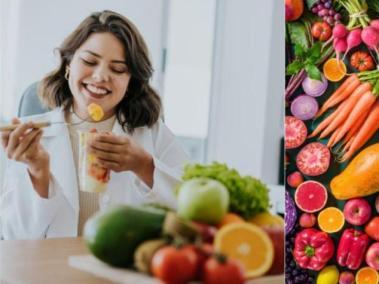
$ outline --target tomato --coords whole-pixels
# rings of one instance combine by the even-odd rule
[[[285,119],[285,149],[293,149],[298,147],[302,145],[305,141],[307,137],[307,128],[304,122],[297,118],[292,116],[286,116]]]
[[[328,170],[330,163],[330,159],[331,155],[329,150],[326,146],[319,142],[312,142],[303,147],[297,155],[296,160],[296,164],[300,172],[305,175],[312,176],[317,176],[323,174]]]
[[[371,70],[375,67],[374,64],[373,58],[371,57],[369,53],[362,51],[357,51],[353,53],[350,59],[350,62],[351,66],[360,71],[364,71]]]
[[[365,230],[368,236],[377,241],[379,241],[379,216],[372,218],[370,222],[366,225]]]
[[[330,26],[330,25],[325,22],[317,22],[312,25],[312,27],[311,32],[313,37],[320,40],[320,41],[324,41],[328,40],[331,36],[332,34],[332,30]]]
[[[198,267],[198,257],[196,253],[192,247],[186,246],[179,248],[172,246],[166,246],[159,249],[154,255],[151,264],[151,268],[153,275],[160,279],[163,282],[171,284],[181,284],[186,283],[195,279]]]
[[[203,283],[208,284],[241,284],[245,283],[244,276],[244,271],[240,263],[235,260],[229,259],[219,256],[214,256],[216,257],[209,258],[204,265],[203,272]]]

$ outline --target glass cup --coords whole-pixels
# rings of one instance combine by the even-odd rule
[[[79,172],[79,180],[80,190],[87,192],[94,192],[99,193],[105,191],[110,177],[110,171],[97,163],[97,159],[96,154],[90,153],[88,143],[96,134],[96,132],[83,132],[79,131],[79,158],[78,162]]]

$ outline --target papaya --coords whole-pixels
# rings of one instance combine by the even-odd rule
[[[117,267],[129,267],[133,264],[135,251],[140,244],[147,240],[159,238],[162,233],[162,229],[166,213],[164,210],[150,207],[138,206],[120,205],[104,211],[100,211],[88,219],[84,227],[84,239],[89,249],[93,255],[102,261]]]
[[[379,143],[370,146],[361,151],[350,163],[344,171],[339,175],[333,178],[330,184],[332,193],[336,199],[343,200],[358,197],[364,197],[375,193],[379,191]]]

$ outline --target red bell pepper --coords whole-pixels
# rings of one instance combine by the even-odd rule
[[[326,264],[333,256],[335,247],[333,242],[331,238],[327,233],[311,228],[303,230],[296,235],[293,254],[294,258],[297,263],[301,268],[314,270],[318,271],[322,269]]]
[[[339,243],[337,253],[337,260],[338,264],[342,267],[346,267],[352,270],[355,270],[359,268],[361,264],[363,259],[369,243],[369,239],[368,235],[361,231],[356,230],[352,228],[344,230]]]

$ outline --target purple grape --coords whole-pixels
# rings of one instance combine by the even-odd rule
[[[329,14],[330,16],[334,16],[336,12],[333,10],[329,10]]]
[[[312,10],[312,11],[315,15],[316,13],[317,15],[318,9],[317,7],[313,7]]]
[[[334,25],[334,21],[333,17],[329,16],[328,15],[326,22],[330,25]]]
[[[329,11],[326,9],[324,9],[320,11],[321,16],[325,16],[328,15]]]
[[[330,9],[332,7],[331,3],[327,2],[325,4],[324,2],[324,7],[328,9]]]
[[[334,20],[339,21],[341,20],[341,15],[338,13],[334,15]]]
[[[317,5],[318,10],[321,11],[323,8],[324,10],[324,5],[322,4],[318,4],[320,5]]]

